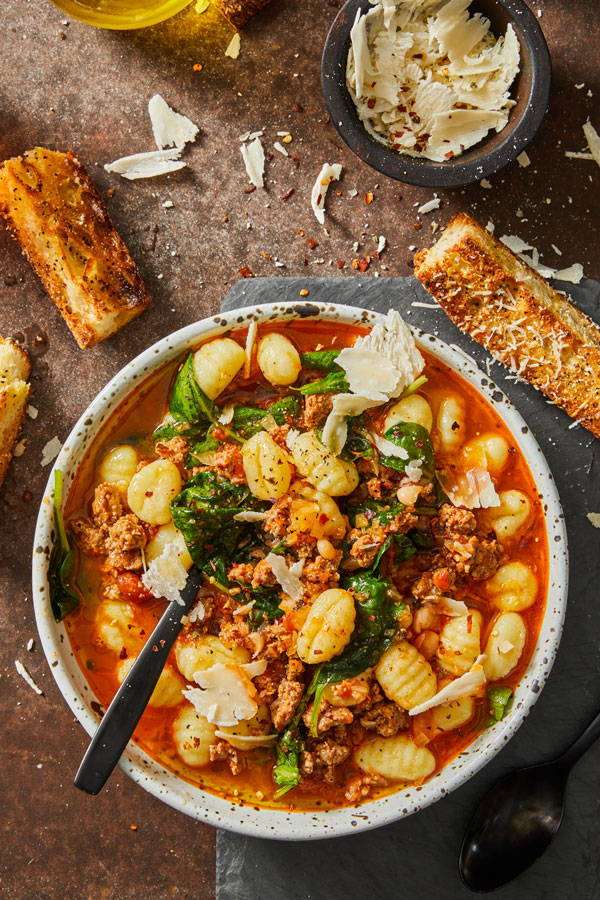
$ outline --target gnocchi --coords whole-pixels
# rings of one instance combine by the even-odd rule
[[[187,704],[178,714],[173,724],[172,732],[176,750],[183,762],[192,767],[201,767],[207,765],[210,761],[210,745],[215,742],[215,727],[207,721],[205,717],[199,715],[191,705]]]
[[[293,460],[300,474],[319,490],[331,496],[342,496],[352,493],[358,485],[359,478],[357,468],[353,462],[340,459],[324,446],[313,431],[309,431],[300,434],[292,441],[291,451]]]
[[[463,443],[466,426],[466,414],[464,400],[457,395],[452,394],[444,397],[439,404],[436,419],[436,430],[441,450],[446,453],[451,453],[457,451]]]
[[[290,486],[292,474],[286,451],[276,443],[268,432],[260,431],[251,437],[244,445],[242,449],[242,460],[244,471],[249,488],[252,494],[260,500],[275,500],[286,494]]]
[[[358,767],[367,774],[376,775],[395,781],[419,781],[425,778],[435,770],[436,762],[433,753],[425,747],[419,747],[407,736],[401,734],[395,737],[379,738],[364,744],[355,751],[354,759]]]
[[[206,670],[214,665],[230,663],[243,664],[249,662],[250,654],[246,649],[237,645],[231,648],[225,646],[218,637],[207,634],[203,634],[190,641],[180,637],[175,644],[175,659],[178,670],[188,682],[193,682],[195,672]]]
[[[430,699],[436,693],[437,687],[436,677],[430,664],[414,646],[405,639],[398,644],[391,647],[383,654],[375,668],[375,675],[386,696],[402,708],[408,710]]]
[[[185,687],[185,683],[177,672],[170,666],[166,666],[161,673],[155,688],[147,704],[153,707],[174,707],[180,704],[183,700],[182,691]],[[131,657],[120,662],[117,668],[117,679],[122,684],[134,664],[136,657]]]
[[[353,678],[349,678],[339,682],[328,685],[323,692],[323,699],[332,706],[337,707],[349,707],[360,704],[366,700],[369,694],[372,671],[368,670]]]
[[[291,491],[296,495],[290,505],[290,529],[291,533],[300,532],[307,532],[315,538],[330,538],[339,539],[343,538],[346,532],[346,519],[341,513],[337,503],[327,494],[314,488],[307,483],[297,482],[292,485]]]
[[[193,369],[195,378],[203,392],[212,400],[216,399],[231,382],[243,366],[246,360],[245,350],[235,341],[230,338],[218,338],[203,345],[193,354]]]
[[[332,588],[321,593],[314,602],[298,635],[297,650],[299,658],[304,662],[312,664],[328,661],[341,652],[348,643],[354,629],[356,614],[354,599],[348,591],[336,588]]]
[[[120,487],[122,490],[126,490],[136,471],[138,460],[138,454],[134,447],[128,444],[122,444],[114,447],[105,454],[99,465],[99,481]]]
[[[441,704],[433,708],[432,713],[432,724],[442,731],[451,731],[464,725],[472,719],[475,711],[475,703],[473,697],[462,697],[456,700]]]
[[[504,437],[490,432],[471,439],[462,449],[462,459],[464,467],[480,467],[486,469],[492,477],[498,477],[508,462],[509,450],[509,445]]]
[[[486,659],[484,663],[484,671],[489,681],[497,681],[507,676],[515,667],[518,663],[526,643],[527,631],[523,618],[516,612],[506,612],[499,615],[493,624],[485,649]]]
[[[292,342],[286,337],[279,333],[273,332],[264,336],[259,342],[257,350],[257,362],[260,369],[265,378],[270,384],[278,386],[287,386],[296,381],[301,369],[301,362],[299,354]]]
[[[453,617],[443,626],[437,651],[437,657],[440,665],[446,672],[458,676],[463,674],[470,669],[480,653],[481,614],[476,610],[470,610],[467,615]]]
[[[161,555],[167,545],[175,543],[177,547],[178,555],[183,566],[189,570],[193,562],[188,550],[183,536],[172,522],[160,527],[146,546],[145,551],[146,564],[148,564]]]
[[[130,509],[143,521],[152,525],[164,525],[171,521],[170,502],[180,492],[182,485],[181,475],[176,465],[169,460],[159,458],[140,469],[132,478],[129,484],[127,492],[127,499]]]
[[[119,601],[105,600],[99,605],[95,619],[96,634],[98,642],[103,646],[117,653],[121,652],[124,648],[129,653],[137,653],[143,643],[143,639],[136,625],[134,608],[131,604]]]
[[[505,612],[520,612],[532,606],[536,601],[538,589],[538,580],[530,567],[519,561],[514,561],[505,564],[498,569],[494,576],[487,581],[486,590],[496,607]]]
[[[396,402],[389,410],[384,421],[384,431],[386,431],[394,425],[400,422],[406,422],[418,424],[425,428],[429,432],[431,431],[433,422],[433,416],[431,408],[427,400],[419,394],[412,394]]]
[[[493,529],[498,539],[502,542],[514,537],[530,518],[532,507],[528,496],[519,490],[508,490],[499,493],[500,506],[488,510],[488,516],[491,521]]]

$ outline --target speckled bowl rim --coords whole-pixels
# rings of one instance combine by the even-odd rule
[[[137,746],[130,743],[120,766],[135,782],[172,807],[203,822],[236,832],[271,839],[302,840],[339,836],[385,825],[422,809],[459,787],[495,756],[525,720],[551,670],[561,634],[566,605],[568,578],[568,556],[565,524],[556,486],[542,451],[519,413],[500,389],[477,366],[469,356],[450,347],[436,337],[413,328],[420,345],[454,369],[487,399],[505,422],[528,462],[545,509],[550,561],[547,604],[539,638],[529,666],[517,690],[511,715],[486,732],[423,786],[408,788],[352,809],[289,812],[235,804],[191,785],[153,760]],[[52,515],[52,488],[55,468],[63,469],[66,494],[88,446],[115,406],[156,369],[181,355],[200,341],[251,323],[312,317],[345,323],[372,325],[383,317],[381,313],[330,303],[263,304],[220,314],[185,327],[155,343],[124,367],[95,398],[68,436],[51,472],[39,512],[34,539],[32,574],[34,607],[41,643],[57,684],[71,710],[90,736],[95,730],[99,720],[91,705],[96,699],[74,657],[64,625],[55,623],[51,612],[47,579],[48,556],[54,530]]]

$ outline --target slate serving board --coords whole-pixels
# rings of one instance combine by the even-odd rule
[[[562,641],[551,676],[531,714],[505,749],[487,766],[460,789],[421,812],[384,828],[354,836],[315,842],[274,842],[219,831],[217,839],[217,900],[329,900],[406,897],[412,900],[444,900],[474,896],[459,881],[457,861],[463,830],[472,807],[488,785],[508,769],[554,756],[575,736],[600,707],[600,533],[587,521],[586,512],[600,511],[600,443],[581,427],[569,428],[570,419],[529,386],[505,380],[508,371],[495,362],[490,373],[517,406],[542,447],[557,482],[567,522],[571,567],[568,608]],[[600,897],[600,748],[599,744],[588,752],[571,778],[564,824],[550,851],[524,875],[495,894],[501,900],[589,900]],[[458,331],[441,309],[414,307],[413,302],[432,304],[432,299],[414,278],[333,277],[329,278],[256,278],[236,283],[224,300],[223,310],[270,302],[301,302],[300,289],[310,290],[304,301],[328,301],[385,311],[395,306],[407,321],[463,349],[485,370],[486,351]],[[560,285],[590,317],[600,324],[600,283],[586,279],[580,286]]]

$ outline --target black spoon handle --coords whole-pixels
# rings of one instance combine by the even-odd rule
[[[562,769],[569,770],[600,736],[600,711],[591,721],[583,732],[555,761]]]
[[[97,794],[102,788],[118,762],[144,711],[161,673],[173,644],[182,626],[181,618],[191,608],[202,580],[202,574],[193,566],[189,571],[186,585],[181,593],[183,604],[173,601],[168,606],[114,698],[99,725],[79,768],[74,781],[75,786],[89,794]]]

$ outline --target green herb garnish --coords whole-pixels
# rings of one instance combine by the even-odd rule
[[[507,687],[489,687],[487,694],[490,716],[488,727],[495,724],[503,719],[510,710],[512,705],[513,691]]]
[[[56,621],[60,622],[79,605],[80,600],[70,584],[70,578],[73,570],[74,560],[74,551],[70,546],[66,534],[62,510],[63,488],[63,472],[56,468],[54,475],[54,491],[53,504],[55,531],[56,531],[53,549],[50,558],[48,572],[48,578],[52,611]]]

